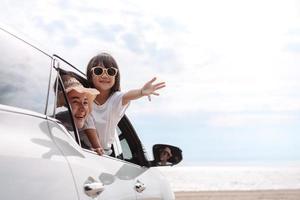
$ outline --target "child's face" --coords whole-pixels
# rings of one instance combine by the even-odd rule
[[[83,93],[78,93],[77,91],[73,90],[67,94],[72,110],[72,112],[74,119],[75,123],[77,127],[78,128],[82,128],[84,125],[85,120],[87,116],[89,113],[89,105],[87,96]]]
[[[104,71],[103,73],[99,75],[95,75],[95,73],[92,74],[93,82],[95,88],[101,91],[108,91],[114,86],[115,82],[115,76],[112,76],[107,73],[107,71]]]
[[[170,149],[166,149],[162,151],[160,155],[160,160],[162,161],[166,161],[172,157],[171,150]]]

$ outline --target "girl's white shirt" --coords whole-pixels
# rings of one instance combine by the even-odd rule
[[[110,96],[104,104],[100,105],[93,103],[93,109],[91,113],[88,117],[85,123],[83,130],[90,129],[96,129],[98,137],[100,140],[101,144],[104,149],[110,149],[115,137],[117,125],[121,119],[124,115],[126,110],[129,105],[130,104],[122,105],[122,98],[124,94],[123,92],[116,92]],[[82,131],[81,136],[83,141],[87,146],[92,147],[84,131]]]

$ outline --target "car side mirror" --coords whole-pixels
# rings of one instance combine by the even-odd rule
[[[172,166],[178,164],[182,159],[182,150],[179,148],[178,147],[165,144],[157,144],[152,147],[154,159],[152,162],[152,166]]]

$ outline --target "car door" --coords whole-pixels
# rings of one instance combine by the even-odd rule
[[[135,169],[139,168],[139,170],[144,171],[134,178],[134,186],[136,194],[138,200],[170,200],[175,199],[169,183],[159,170],[154,167],[150,167],[150,163],[148,161],[146,152],[142,145],[142,144],[129,120],[125,115],[120,122],[118,126],[118,133],[119,137],[115,140],[120,142],[122,152],[118,152],[124,160],[128,162],[130,167]]]
[[[131,200],[136,199],[133,187],[132,187],[136,171],[134,170],[131,171],[127,164],[115,158],[107,156],[99,156],[95,153],[81,148],[71,136],[63,125],[55,121],[50,121],[49,125],[52,136],[54,140],[67,159],[70,165],[70,167],[73,173],[80,199],[85,200],[92,199],[92,196],[87,195],[86,187],[94,184],[99,190],[99,196],[94,196],[101,200],[117,199],[120,200]]]
[[[78,199],[77,193],[70,168],[65,158],[53,141],[49,133],[47,121],[43,115],[38,116],[36,113],[10,107],[5,107],[0,105],[0,128],[1,132],[0,137],[0,164],[1,168],[0,173],[0,199],[23,200],[41,199],[48,200],[55,200],[59,199],[70,200]]]

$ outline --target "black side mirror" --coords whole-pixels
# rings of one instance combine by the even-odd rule
[[[179,148],[178,147],[165,144],[157,144],[152,147],[154,159],[152,162],[152,166],[170,166],[178,164],[182,159],[182,150]]]

